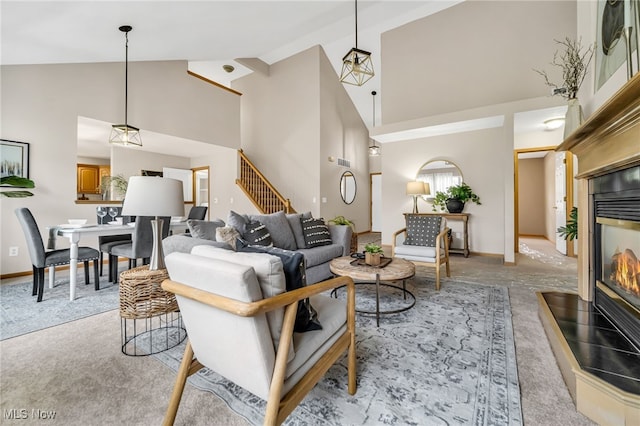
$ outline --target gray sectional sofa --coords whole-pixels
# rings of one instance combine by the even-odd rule
[[[163,247],[165,256],[173,252],[179,252],[190,253],[193,247],[201,245],[207,245],[234,250],[228,243],[216,240],[216,228],[227,226],[235,228],[242,238],[247,223],[257,221],[265,225],[272,239],[273,246],[283,249],[300,252],[304,255],[306,266],[306,279],[308,284],[319,282],[332,277],[329,267],[330,261],[337,257],[349,255],[352,231],[349,226],[337,225],[328,225],[331,243],[311,248],[307,248],[303,231],[301,220],[311,218],[311,213],[286,214],[282,212],[270,214],[242,215],[234,212],[230,212],[226,222],[220,220],[205,222],[190,222],[191,236],[183,235],[173,235],[163,239]]]

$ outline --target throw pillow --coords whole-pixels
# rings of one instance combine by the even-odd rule
[[[403,244],[430,247],[435,247],[437,236],[440,232],[442,217],[440,216],[429,216],[407,215],[407,238]]]
[[[302,227],[300,219],[303,218],[307,219],[312,217],[311,212],[290,214],[285,214],[295,238],[296,244],[298,249],[306,248]]]
[[[293,232],[284,212],[285,211],[279,211],[271,214],[249,215],[248,218],[252,221],[258,221],[265,225],[271,236],[274,246],[289,250],[296,250],[297,248],[296,240]]]
[[[258,221],[250,221],[245,227],[245,231],[242,236],[245,241],[250,245],[273,246],[272,238],[270,234],[265,225]]]
[[[246,215],[242,215],[231,210],[229,213],[227,220],[227,225],[235,228],[240,234],[240,235],[244,235],[246,224],[250,221]]]
[[[238,252],[250,252],[267,253],[279,257],[283,265],[283,271],[285,275],[286,287],[287,291],[294,290],[306,286],[306,271],[304,257],[302,253],[282,249],[274,246],[270,248],[238,244]],[[294,328],[294,332],[303,332],[323,329],[317,317],[317,313],[310,303],[309,297],[298,303],[298,306]]]
[[[312,248],[332,244],[330,233],[328,227],[325,223],[323,218],[316,219],[312,218],[306,219],[301,218],[301,222],[305,244],[305,248]]]
[[[236,242],[240,235],[238,231],[234,228],[230,226],[224,227],[218,227],[216,230],[215,240],[220,242],[224,242],[228,244],[236,251]]]
[[[209,221],[192,219],[188,219],[187,223],[190,233],[192,237],[216,241],[216,229],[220,227],[224,227],[225,225],[224,221],[220,220]]]

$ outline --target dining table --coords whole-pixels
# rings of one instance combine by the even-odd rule
[[[70,302],[75,299],[77,280],[78,249],[79,243],[82,237],[96,237],[110,235],[132,234],[135,227],[127,224],[109,224],[103,225],[93,224],[75,225],[77,226],[62,224],[64,225],[57,225],[57,235],[68,238],[70,245]],[[50,281],[49,286],[52,287],[55,274],[50,270],[49,277]]]
[[[70,302],[75,299],[77,280],[78,251],[79,243],[82,237],[95,237],[111,235],[132,234],[135,228],[132,222],[128,224],[89,224],[75,225],[69,224],[55,225],[57,235],[68,238],[70,245]],[[170,226],[172,232],[182,231],[187,228],[186,220],[172,220]],[[49,273],[49,287],[52,289],[55,277],[54,267],[51,267]]]

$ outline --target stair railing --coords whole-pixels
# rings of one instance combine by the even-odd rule
[[[286,213],[295,213],[295,211],[291,206],[290,200],[284,198],[246,156],[242,150],[238,150],[240,165],[240,178],[236,179],[236,183],[243,191],[261,213],[268,214],[282,210]]]

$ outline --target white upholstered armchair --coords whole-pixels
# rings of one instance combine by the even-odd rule
[[[348,351],[348,392],[353,395],[356,391],[355,314],[355,286],[349,277],[335,278],[287,292],[280,258],[262,253],[238,253],[213,247],[197,246],[190,253],[171,253],[165,259],[170,278],[161,284],[165,290],[175,293],[188,335],[188,342],[163,424],[173,425],[187,377],[205,366],[261,398],[267,401],[264,425],[276,425],[282,423],[291,412],[322,377],[330,367]],[[323,329],[294,334],[298,302],[310,297],[310,302],[317,313]],[[347,301],[339,300],[319,294],[343,285],[347,287]]]
[[[436,268],[436,290],[440,290],[440,268],[445,265],[446,271],[446,276],[450,277],[449,254],[449,229],[446,225],[446,220],[443,216],[412,214],[406,214],[406,227],[394,233],[392,243],[392,257],[396,257],[411,261],[415,263]]]

